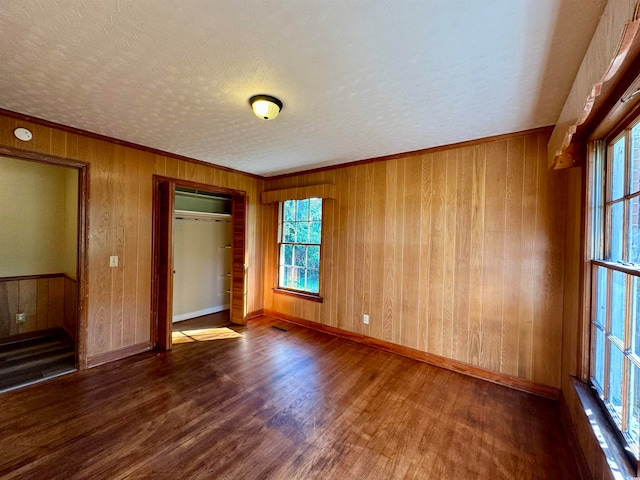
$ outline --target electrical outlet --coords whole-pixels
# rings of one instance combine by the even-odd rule
[[[110,256],[110,267],[118,267],[119,261],[119,260],[118,256]]]
[[[16,323],[20,324],[26,322],[26,314],[24,313],[16,313]]]
[[[368,314],[364,314],[363,317],[363,323],[368,325],[369,323],[369,316]]]

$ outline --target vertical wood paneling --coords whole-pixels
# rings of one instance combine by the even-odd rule
[[[19,325],[18,333],[23,333],[37,330],[37,287],[38,281],[34,279],[33,279],[19,281],[19,311],[26,314],[26,322]],[[61,297],[64,298],[64,293]]]
[[[138,264],[138,243],[134,240],[140,237],[137,211],[140,212],[139,197],[139,191],[141,180],[139,175],[140,163],[136,162],[130,150],[123,150],[122,155],[123,164],[121,167],[124,172],[123,183],[123,216],[123,237],[124,242],[121,248],[115,250],[123,253],[121,261],[125,264],[119,270],[123,271],[122,312],[122,324],[121,347],[136,344],[136,298],[123,293],[127,291],[137,291],[138,283],[138,268],[130,268]]]
[[[384,332],[384,292],[386,288],[384,277],[385,256],[384,252],[385,246],[385,217],[386,165],[382,162],[372,164],[373,174],[372,205],[372,227],[371,248],[372,252],[371,269],[371,295],[370,322],[370,335],[376,338],[383,338]]]
[[[306,300],[269,294],[276,262],[265,254],[265,308],[293,316],[303,311],[302,318],[341,328],[548,385],[559,386],[560,349],[563,281],[562,258],[564,243],[562,190],[564,178],[547,170],[544,147],[548,134],[534,133],[421,155],[409,155],[391,160],[266,181],[266,190],[322,183],[333,175],[338,198],[326,202],[325,219],[335,214],[336,222],[333,231],[325,229],[323,252],[323,272],[324,302],[305,309]],[[370,313],[370,328],[362,328],[361,313]],[[276,234],[268,236],[265,252],[271,250]],[[264,228],[273,221],[271,212],[263,217]]]
[[[521,286],[519,309],[518,360],[518,376],[526,378],[532,378],[533,370],[533,355],[532,348],[534,333],[536,296],[535,282],[535,274],[537,263],[535,255],[536,235],[538,226],[536,222],[538,206],[538,163],[535,159],[540,155],[537,149],[538,143],[536,138],[525,138],[525,150],[523,184],[522,227],[524,234],[522,239],[521,248],[530,254],[522,257],[520,262]]]
[[[430,308],[429,298],[430,282],[430,266],[431,240],[432,239],[431,230],[433,189],[432,185],[433,163],[428,155],[420,161],[421,171],[421,190],[420,195],[421,203],[421,207],[419,243],[420,249],[419,266],[420,270],[419,299],[418,334],[417,345],[417,349],[427,351],[429,328]]]
[[[474,365],[480,365],[481,361],[483,294],[483,282],[485,226],[485,195],[486,145],[481,145],[472,148],[471,167],[473,179],[469,210],[471,215],[470,241],[469,306],[468,362]]]
[[[481,363],[492,370],[500,371],[501,365],[504,295],[503,277],[504,273],[505,204],[507,142],[497,142],[487,146],[487,151],[485,185],[485,219],[483,279],[483,293]]]
[[[456,261],[455,250],[458,239],[456,232],[456,218],[458,207],[456,200],[458,175],[457,174],[457,150],[447,150],[445,159],[445,183],[444,187],[445,193],[443,209],[444,219],[444,239],[443,264],[442,305],[441,354],[446,357],[452,357],[452,348],[453,340],[457,333],[454,328],[454,301],[456,280],[455,275]]]
[[[437,152],[432,158],[433,169],[432,186],[432,195],[433,201],[431,215],[431,243],[430,262],[426,267],[429,271],[429,305],[428,332],[427,351],[439,355],[443,355],[443,302],[445,291],[444,275],[445,269],[445,252],[449,239],[446,238],[445,226],[446,192],[446,154]]]
[[[116,146],[113,159],[110,192],[109,209],[112,220],[111,225],[111,238],[110,247],[113,255],[119,255],[119,268],[110,268],[111,284],[111,326],[110,337],[107,341],[109,350],[121,349],[125,345],[124,332],[126,327],[124,323],[125,309],[125,281],[126,273],[129,269],[127,264],[126,237],[127,227],[126,223],[127,211],[126,199],[131,197],[130,192],[126,191],[128,174],[134,173],[127,171],[124,148]],[[134,168],[133,164],[128,168]]]
[[[0,145],[80,160],[89,164],[88,257],[87,299],[88,319],[87,355],[91,357],[114,350],[150,341],[151,308],[152,200],[154,174],[206,183],[215,186],[246,191],[248,200],[248,221],[247,258],[251,260],[247,287],[247,311],[262,309],[263,293],[262,253],[257,245],[263,234],[257,230],[263,223],[261,208],[258,202],[260,190],[258,186],[261,181],[255,178],[181,160],[168,156],[159,155],[82,135],[17,120],[0,114]],[[31,127],[34,132],[34,142],[18,144],[12,133],[18,124]],[[120,267],[109,268],[110,255],[119,255]]]
[[[353,298],[353,309],[351,313],[354,324],[354,330],[360,333],[364,333],[365,327],[362,320],[365,310],[363,294],[365,290],[365,271],[366,257],[365,228],[366,216],[367,212],[365,207],[366,195],[367,165],[360,165],[355,168],[355,187],[353,192],[354,230],[354,271],[353,288],[356,293]]]
[[[395,236],[395,240],[391,248],[394,254],[392,263],[393,267],[391,271],[394,279],[393,298],[392,318],[401,317],[402,313],[402,303],[404,283],[405,276],[397,273],[402,272],[403,264],[404,245],[403,228],[405,219],[402,212],[404,211],[406,198],[404,187],[404,174],[406,161],[403,157],[402,159],[392,161],[396,163],[395,180],[395,189],[392,190],[396,199],[396,210],[394,214]],[[391,341],[394,343],[401,343],[401,337],[404,323],[391,320]]]
[[[457,161],[457,173],[455,231],[454,290],[453,323],[452,348],[451,356],[468,363],[469,348],[470,308],[470,263],[471,251],[470,246],[472,230],[471,215],[472,209],[467,207],[471,202],[471,197],[473,190],[472,181],[473,149],[468,149],[458,152]]]
[[[383,307],[382,330],[382,339],[392,342],[394,315],[397,315],[395,308],[396,288],[396,261],[395,257],[396,251],[396,236],[397,206],[397,167],[398,161],[393,160],[386,163],[385,215],[384,236],[384,243],[382,255],[384,259]]]
[[[10,334],[11,322],[8,292],[8,287],[7,282],[0,282],[0,338],[8,337]]]
[[[47,278],[42,278],[37,280],[37,316],[36,329],[39,330],[48,328],[49,292],[49,282]]]
[[[364,209],[361,243],[361,247],[363,251],[364,259],[362,278],[361,299],[362,297],[362,313],[370,314],[372,310],[372,301],[371,297],[372,285],[372,267],[373,245],[372,236],[374,235],[373,224],[373,196],[372,192],[374,187],[374,168],[372,164],[366,164],[364,172],[364,193],[363,197]],[[371,326],[370,325],[363,325],[363,334],[370,335]]]
[[[502,336],[504,340],[502,345],[501,362],[501,371],[517,377],[518,371],[519,319],[519,310],[521,286],[521,262],[508,260],[516,259],[521,250],[522,234],[524,154],[524,139],[518,138],[507,142],[507,154],[505,204],[505,227],[504,256],[507,261],[503,278],[504,303]]]
[[[142,320],[151,317],[151,303],[143,300],[151,298],[151,284],[147,273],[152,271],[152,256],[146,252],[146,246],[152,244],[152,207],[153,193],[151,188],[145,188],[155,172],[154,167],[154,162],[139,162],[138,179],[138,215],[130,215],[137,220],[137,239],[135,243],[136,253],[135,268],[129,266],[129,270],[134,270],[136,276],[135,289],[136,295],[127,297],[135,303],[135,320],[134,324],[135,332],[134,344],[139,344],[150,338],[151,332],[150,323]]]
[[[68,292],[66,281],[74,282],[59,274],[51,276],[27,277],[23,279],[17,278],[10,280],[0,280],[0,338],[47,329],[61,327],[68,313],[72,314],[70,318],[75,319],[77,314],[76,299],[72,292]],[[26,317],[24,323],[17,324],[15,317],[17,313],[24,313]]]
[[[49,295],[48,320],[48,328],[55,328],[62,327],[64,322],[64,294],[65,290],[64,283],[64,277],[58,276],[60,277],[53,277],[49,279],[48,291]]]
[[[417,301],[421,284],[420,251],[421,226],[422,222],[415,220],[421,218],[421,200],[422,166],[420,162],[406,161],[402,189],[406,192],[403,209],[398,211],[398,215],[403,217],[402,228],[403,244],[402,268],[404,281],[401,290],[402,297],[401,308],[401,315],[406,321],[401,323],[401,329],[398,343],[414,348],[418,347],[420,311],[420,302]]]
[[[15,316],[19,311],[19,281],[6,282],[6,296],[4,300],[7,306],[8,318],[7,320],[10,326],[9,331],[9,335],[14,335],[20,333],[18,324],[15,321]]]

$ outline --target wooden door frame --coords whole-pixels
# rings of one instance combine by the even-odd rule
[[[87,368],[88,318],[88,309],[87,305],[88,295],[88,257],[87,253],[88,227],[89,177],[89,163],[51,155],[25,151],[3,146],[0,149],[0,156],[16,159],[41,163],[56,166],[75,169],[78,173],[78,208],[77,231],[77,255],[76,278],[78,291],[77,299],[76,346],[76,353],[75,358],[76,368],[82,370]]]
[[[173,313],[173,223],[175,191],[176,187],[190,188],[212,193],[230,195],[232,204],[231,290],[230,309],[230,319],[233,323],[246,325],[246,211],[246,192],[227,188],[157,175],[153,175],[153,227],[152,280],[151,337],[154,348],[162,350],[171,350],[171,329]]]

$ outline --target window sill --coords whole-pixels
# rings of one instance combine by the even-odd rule
[[[282,289],[278,288],[273,288],[274,293],[296,297],[302,299],[311,301],[319,303],[323,303],[323,297],[313,294],[298,291]]]
[[[601,408],[590,387],[581,382],[577,379],[573,379],[573,385],[580,402],[582,409],[590,424],[592,432],[596,439],[604,456],[614,478],[636,478],[636,465],[633,465],[631,460],[625,451],[612,427]]]

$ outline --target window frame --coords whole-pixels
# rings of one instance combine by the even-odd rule
[[[325,199],[320,197],[311,197],[302,199],[290,199],[297,202],[314,198],[321,200],[321,225],[320,244],[312,243],[286,242],[282,242],[282,228],[284,224],[283,217],[284,204],[287,200],[276,202],[276,233],[275,272],[274,281],[275,286],[272,290],[276,293],[295,297],[321,303],[323,303],[322,288],[324,241],[323,243],[324,229],[325,207]],[[280,263],[281,246],[282,244],[313,246],[319,246],[318,290],[317,293],[306,290],[285,287],[280,285]]]
[[[640,310],[636,304],[639,300],[634,298],[634,287],[640,289],[640,263],[629,264],[629,230],[630,208],[632,199],[640,197],[640,191],[631,192],[630,182],[632,149],[631,130],[640,125],[640,109],[634,108],[632,112],[606,135],[591,144],[591,153],[586,171],[587,179],[585,191],[587,206],[585,245],[586,261],[584,305],[588,340],[588,353],[585,378],[632,464],[637,466],[640,461],[640,441],[634,445],[630,434],[625,432],[629,426],[631,371],[634,365],[640,372],[640,358],[633,350],[632,337],[633,321],[633,310],[637,310],[635,322],[640,322]],[[621,414],[617,413],[615,404],[611,403],[610,385],[612,349],[616,349],[622,355],[621,388]],[[622,339],[613,330],[612,320],[613,302],[613,276],[624,274],[622,326]],[[621,197],[613,199],[613,154],[615,143],[625,138],[623,181],[624,186]],[[622,247],[620,260],[612,259],[612,215],[613,205],[622,203]],[[604,324],[598,322],[598,272],[602,268],[605,273]],[[598,359],[596,349],[598,330],[603,342],[602,372],[603,385],[599,385],[596,368]],[[639,381],[636,372],[636,389]]]

